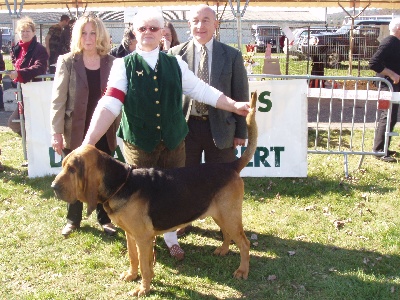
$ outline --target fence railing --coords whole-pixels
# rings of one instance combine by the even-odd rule
[[[365,155],[386,155],[388,149],[389,137],[399,135],[395,132],[390,132],[390,119],[393,102],[399,102],[392,99],[392,87],[389,81],[383,78],[370,77],[332,76],[306,76],[272,75],[262,74],[260,75],[249,75],[250,80],[278,80],[307,79],[308,87],[307,97],[308,101],[308,126],[309,130],[308,153],[313,154],[340,154],[344,156],[344,169],[346,177],[348,176],[348,155],[360,155],[359,168],[361,167]],[[380,115],[380,111],[383,107],[389,111],[386,126],[384,148],[382,152],[373,152],[372,149],[376,126]],[[367,134],[368,130],[373,130],[372,140]]]
[[[342,77],[334,76],[301,76],[283,75],[253,74],[248,76],[250,80],[281,80],[306,79],[309,88],[307,92],[308,106],[308,126],[309,130],[308,147],[308,154],[339,154],[344,156],[344,171],[347,178],[348,174],[348,155],[360,155],[359,168],[365,155],[386,155],[388,148],[389,138],[398,134],[390,131],[390,120],[392,105],[399,100],[392,100],[392,87],[389,81],[383,78],[371,77],[354,77],[346,76]],[[372,145],[376,127],[379,117],[379,112],[381,108],[388,109],[388,115],[385,134],[384,150],[380,152],[372,152]],[[15,91],[17,95],[16,99],[20,108],[20,116],[21,128],[24,128],[22,93],[21,85],[19,83]],[[26,160],[26,139],[24,130],[22,130],[22,143],[24,151],[24,157]],[[48,74],[37,77],[45,80],[52,79],[54,75]],[[373,130],[372,139],[371,134],[367,134],[368,130]],[[1,75],[8,72],[0,72]]]

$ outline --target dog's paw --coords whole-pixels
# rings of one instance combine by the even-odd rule
[[[233,278],[240,279],[247,279],[248,277],[248,269],[247,271],[241,270],[240,268],[236,270],[233,275],[235,277]]]
[[[136,273],[131,273],[129,269],[128,271],[125,271],[121,273],[120,278],[122,280],[127,281],[131,281],[135,280],[138,276],[138,274]]]
[[[225,256],[229,251],[229,247],[225,247],[221,246],[215,249],[217,250],[214,251],[214,255],[223,256]]]
[[[130,296],[140,296],[138,297],[146,295],[149,291],[150,290],[145,288],[141,285],[139,286],[132,291],[127,294]]]

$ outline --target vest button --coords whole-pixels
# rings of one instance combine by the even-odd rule
[[[160,117],[160,114],[157,113],[156,116],[159,117]]]
[[[158,90],[158,88],[153,89],[155,90],[156,93]]]
[[[160,129],[162,127],[158,126],[157,125],[157,129]]]
[[[155,81],[157,78],[157,76],[152,77],[154,78]]]
[[[160,102],[158,100],[154,103],[159,104]]]

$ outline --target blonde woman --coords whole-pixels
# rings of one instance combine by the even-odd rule
[[[77,20],[73,28],[71,42],[71,52],[59,57],[57,63],[52,95],[51,117],[52,145],[55,152],[64,156],[81,145],[89,125],[93,112],[107,85],[107,81],[114,58],[108,54],[110,50],[110,36],[101,20],[96,17],[88,15]],[[67,223],[61,232],[67,238],[72,232],[80,227],[82,216],[83,204],[79,201],[68,205]],[[116,149],[116,123],[113,123],[95,146],[109,155]],[[102,204],[98,204],[96,211],[98,221],[107,235],[114,235],[116,230],[104,209]]]
[[[10,76],[15,86],[17,82],[24,83],[34,80],[35,76],[46,74],[48,55],[45,47],[38,42],[36,38],[36,26],[32,19],[28,17],[24,17],[17,21],[16,30],[20,36],[20,40],[12,49],[11,56],[13,65],[15,70],[11,71]],[[19,118],[18,107],[10,117],[8,121],[8,126],[16,133],[21,134],[21,127],[19,122],[14,122],[14,120]]]

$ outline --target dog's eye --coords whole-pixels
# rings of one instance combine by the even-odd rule
[[[69,165],[67,169],[68,171],[68,172],[73,174],[77,171],[76,170],[74,167],[70,166]]]

